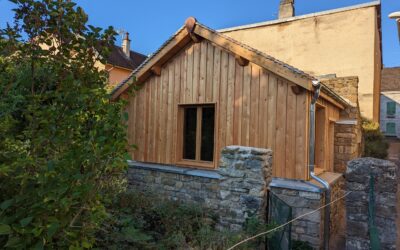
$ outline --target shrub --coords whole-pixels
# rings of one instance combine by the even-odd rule
[[[245,238],[267,230],[269,227],[255,218],[249,218],[243,231],[234,233],[227,231],[220,231],[216,229],[217,216],[210,211],[193,204],[184,204],[179,202],[164,200],[153,194],[131,191],[122,194],[117,197],[110,209],[110,213],[108,219],[103,225],[97,236],[97,247],[108,249],[218,249],[225,249]],[[262,236],[258,239],[243,245],[237,249],[254,249],[262,240]]]
[[[368,120],[364,119],[362,125],[363,132],[364,142],[365,143],[363,156],[366,157],[372,157],[376,158],[385,159],[387,156],[388,144],[385,140],[384,136],[380,130],[379,124]]]
[[[123,188],[123,182],[120,177],[126,167],[126,152],[125,129],[121,121],[122,102],[109,103],[109,95],[105,88],[107,76],[105,71],[99,71],[95,64],[100,60],[104,62],[108,49],[113,43],[115,33],[111,27],[105,31],[87,24],[88,17],[83,10],[70,1],[13,0],[15,7],[15,19],[12,25],[0,30],[0,248],[10,248],[27,249],[35,248],[64,249],[89,248],[93,245],[95,232],[106,215],[104,206],[113,194]],[[41,48],[46,44],[48,48]]]

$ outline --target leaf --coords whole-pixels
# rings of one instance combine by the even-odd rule
[[[13,201],[13,199],[8,199],[10,200],[7,200],[3,202],[0,204],[0,208],[3,210],[5,210],[12,205]]]
[[[20,221],[21,226],[24,227],[26,226],[32,221],[33,217],[27,217],[21,220]]]
[[[47,232],[47,236],[50,238],[56,233],[60,226],[59,223],[55,222],[53,222],[53,224],[52,222],[48,228]]]
[[[5,224],[0,224],[0,235],[7,235],[11,233],[12,231],[10,226]]]
[[[128,113],[126,112],[124,112],[123,115],[124,120],[127,121],[128,121],[129,117]]]

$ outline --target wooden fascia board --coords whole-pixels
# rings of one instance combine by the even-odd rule
[[[190,36],[186,29],[182,29],[167,45],[152,58],[151,58],[149,62],[140,69],[135,75],[136,79],[133,84],[139,84],[144,81],[153,74],[151,69],[156,65],[161,66],[179,51],[192,41]],[[115,99],[132,85],[127,83],[117,91],[115,92],[112,98]]]
[[[322,92],[320,94],[321,97],[332,104],[341,109],[345,109],[345,107],[340,103],[331,97],[326,94]]]
[[[228,39],[200,26],[201,25],[196,25],[193,31],[194,33],[227,50],[234,54],[244,58],[284,78],[308,90],[312,90],[312,80],[304,78],[292,72],[288,69],[269,60],[247,49],[228,40]]]

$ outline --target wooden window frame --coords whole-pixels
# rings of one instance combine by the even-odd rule
[[[319,103],[317,103],[315,109],[315,130],[317,131],[318,124],[323,131],[323,141],[321,142],[317,142],[317,134],[315,134],[315,147],[314,151],[315,161],[314,174],[319,175],[323,173],[328,170],[328,166],[327,165],[329,161],[326,157],[327,155],[327,141],[328,133],[326,125],[327,125],[328,119],[327,120],[328,113],[327,106]],[[323,161],[323,165],[321,166],[320,162],[317,162],[317,153],[320,158],[321,155],[319,155],[321,152],[316,152],[319,150],[318,149],[317,145],[322,146],[322,154],[321,160]],[[324,113],[323,114],[324,120],[322,121],[317,120],[318,109],[322,109]],[[329,131],[329,126],[328,129]]]
[[[215,168],[217,152],[216,144],[217,128],[218,124],[217,121],[217,103],[192,103],[188,104],[178,104],[177,134],[178,138],[177,137],[176,164],[187,167],[200,168],[210,169],[211,168]],[[214,107],[214,137],[213,144],[214,142],[213,155],[213,160],[212,162],[200,160],[201,150],[201,141],[202,119],[202,109],[205,107]],[[183,157],[184,120],[184,112],[185,108],[197,108],[196,143],[196,147],[195,160],[185,159]]]

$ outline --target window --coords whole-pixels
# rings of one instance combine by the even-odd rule
[[[396,103],[394,102],[387,102],[387,117],[394,117],[396,112]]]
[[[180,147],[182,151],[178,157],[180,159],[180,163],[206,167],[212,167],[214,160],[214,145],[215,123],[215,105],[181,105],[179,109],[180,111],[180,130],[181,136],[180,140],[181,144]]]
[[[389,135],[395,135],[396,133],[396,124],[392,122],[388,122],[387,124],[386,122],[386,134]]]

